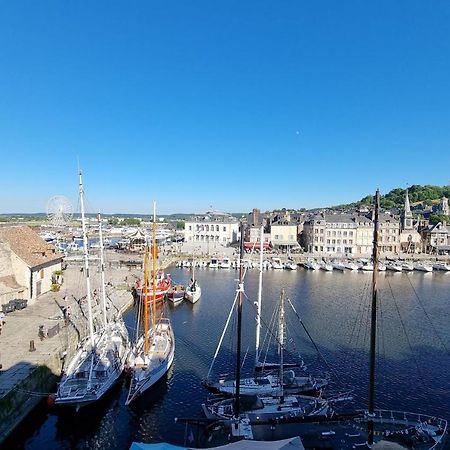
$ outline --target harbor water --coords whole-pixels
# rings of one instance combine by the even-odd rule
[[[202,288],[202,298],[194,305],[184,302],[176,307],[166,307],[174,328],[176,340],[175,361],[167,376],[130,407],[125,407],[126,385],[125,379],[97,404],[76,412],[49,406],[45,401],[18,427],[5,444],[6,449],[127,449],[132,441],[153,442],[164,441],[179,445],[195,445],[196,428],[175,422],[176,417],[202,418],[201,405],[208,397],[200,382],[206,376],[229,311],[235,297],[238,271],[231,269],[196,269],[196,277]],[[401,273],[383,272],[379,278],[379,310],[376,407],[380,408],[418,412],[450,419],[450,328],[449,323],[450,273]],[[364,407],[367,390],[368,370],[369,314],[371,273],[308,271],[300,268],[296,271],[266,270],[263,279],[263,323],[269,323],[283,288],[315,342],[319,351],[330,367],[324,364],[289,305],[286,309],[288,329],[288,353],[292,356],[297,353],[301,354],[309,372],[318,373],[330,370],[337,375],[332,384],[334,389],[353,389],[353,402],[347,407]],[[258,287],[259,270],[253,269],[246,274],[243,331],[244,370],[250,370],[254,361],[255,309]],[[234,342],[231,331],[226,336],[214,370],[215,374],[233,371]],[[189,269],[173,268],[168,270],[175,282],[187,283],[191,275]],[[131,308],[124,317],[132,337],[135,324],[135,311]]]

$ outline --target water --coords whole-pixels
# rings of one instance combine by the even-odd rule
[[[202,287],[202,297],[194,306],[185,302],[175,308],[168,308],[176,336],[175,361],[168,375],[130,408],[124,406],[127,391],[124,384],[119,385],[97,404],[77,413],[47,407],[45,402],[31,414],[8,441],[6,447],[16,449],[121,449],[128,448],[133,440],[151,442],[163,440],[183,446],[186,430],[183,424],[174,424],[174,417],[202,417],[200,406],[207,395],[200,382],[206,375],[224,324],[235,295],[237,271],[200,269],[195,274]],[[380,273],[379,298],[380,302],[376,405],[380,408],[402,409],[450,418],[450,329],[448,321],[450,274],[442,273]],[[367,393],[367,351],[369,335],[368,326],[371,274],[310,271],[300,269],[296,272],[268,270],[264,275],[263,318],[268,323],[283,286],[315,341],[321,353],[339,376],[337,387],[354,387],[354,405],[364,406]],[[247,272],[245,287],[248,298],[244,305],[243,349],[249,349],[244,366],[250,369],[254,356],[254,302],[257,298],[258,270]],[[288,331],[297,336],[289,350],[291,354],[300,350],[309,369],[317,371],[326,369],[294,316],[288,311]],[[217,372],[229,371],[233,350],[232,337],[226,336],[217,364]],[[187,269],[171,268],[169,272],[175,281],[185,283],[191,277]],[[130,329],[134,326],[134,311],[130,310],[124,318]]]

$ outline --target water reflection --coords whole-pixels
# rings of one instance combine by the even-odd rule
[[[22,426],[8,442],[9,448],[71,448],[120,449],[127,448],[133,440],[152,441],[164,440],[182,446],[185,431],[183,425],[174,425],[174,417],[201,417],[200,406],[207,396],[200,382],[206,375],[230,307],[235,297],[237,271],[199,269],[195,275],[202,287],[202,298],[195,304],[184,303],[168,310],[176,336],[175,362],[168,375],[131,408],[124,407],[126,386],[120,385],[88,413],[69,414],[42,406],[34,415],[34,420]],[[377,406],[381,407],[410,410],[450,417],[449,357],[450,329],[448,322],[449,274],[405,273],[380,273],[379,290],[380,312],[377,369]],[[367,392],[367,357],[369,306],[371,273],[310,271],[300,270],[294,272],[269,270],[264,273],[263,317],[265,322],[269,321],[283,287],[324,356],[339,375],[336,385],[353,388],[355,393],[354,403],[363,406]],[[248,271],[246,278],[246,299],[244,310],[243,349],[248,351],[245,368],[250,369],[254,358],[255,319],[253,314],[258,288],[258,270]],[[289,314],[289,331],[297,335],[295,351],[301,353],[311,370],[326,370],[294,315]],[[227,337],[217,362],[217,371],[229,371],[234,348],[232,339]],[[187,269],[170,268],[171,277],[177,282],[185,284],[191,277]],[[134,327],[134,312],[130,309],[125,318],[127,326]]]

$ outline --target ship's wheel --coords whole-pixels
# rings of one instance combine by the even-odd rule
[[[57,195],[50,198],[47,203],[47,217],[50,223],[55,226],[63,226],[71,220],[73,216],[73,208],[71,203],[66,197]]]

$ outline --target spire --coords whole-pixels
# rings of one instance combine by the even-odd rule
[[[404,213],[406,217],[411,215],[410,202],[409,203],[408,189],[406,189],[405,203],[404,208]]]
[[[408,192],[408,189],[406,189],[405,201],[404,206],[404,212],[402,218],[402,225],[404,230],[411,230],[413,227],[413,217],[411,211]]]

